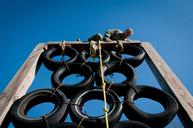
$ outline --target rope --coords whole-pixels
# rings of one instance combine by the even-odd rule
[[[46,43],[43,47],[43,50],[46,51],[48,50],[48,45]]]
[[[103,96],[104,98],[104,106],[103,110],[105,114],[106,126],[106,128],[109,128],[108,119],[108,112],[106,98],[106,93],[105,89],[106,87],[106,83],[104,81],[104,75],[102,69],[103,66],[102,61],[101,46],[100,41],[98,41],[99,49],[99,55],[100,65],[100,69],[102,81]]]
[[[113,84],[115,82],[111,82],[109,86],[106,91],[107,92],[108,92],[110,88]]]
[[[63,84],[59,85],[56,89],[55,87],[51,94],[51,99],[56,92],[62,85]]]
[[[86,118],[88,118],[88,116],[86,112],[85,110],[85,112],[86,116],[81,119],[77,127],[78,128],[80,128],[81,125]]]
[[[81,66],[79,67],[81,67],[87,63],[88,62],[89,62],[88,58],[90,57],[94,57],[92,56],[88,56],[86,60],[82,63],[81,62]]]
[[[78,104],[72,103],[69,101],[65,102],[62,102],[68,105],[75,105],[81,108],[79,109],[82,109],[83,108],[83,104]]]
[[[97,45],[95,41],[90,41],[89,44],[90,44],[89,55],[92,57],[96,57],[97,55],[98,46]]]
[[[117,45],[116,46],[118,50],[119,54],[120,53],[124,51],[124,48],[123,43],[118,40],[117,41]]]
[[[124,81],[124,83],[126,83],[130,88],[134,90],[137,95],[138,93],[138,92],[135,86],[131,85],[128,81]]]
[[[66,46],[65,45],[65,41],[64,41],[58,45],[60,46],[62,51],[61,52],[62,57],[61,58],[61,59],[59,60],[64,61],[65,48]]]
[[[65,41],[64,41],[58,45],[60,46],[62,51],[62,55],[64,55],[65,47]]]
[[[65,62],[62,63],[66,66],[67,71],[70,71],[70,69],[67,63]]]
[[[88,61],[87,60],[83,62],[80,66],[81,67],[87,63]]]
[[[119,65],[121,65],[125,58],[123,57],[122,57],[120,62]]]
[[[46,128],[49,128],[49,125],[47,120],[47,116],[45,115],[43,115],[42,118],[45,122]]]
[[[90,47],[89,52],[90,57],[92,54],[92,49],[93,51],[92,47],[92,43],[91,45],[92,42],[88,43],[90,44],[90,45],[89,49]]]

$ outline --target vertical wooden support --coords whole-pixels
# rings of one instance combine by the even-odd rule
[[[11,106],[14,102],[15,101],[24,95],[27,91],[34,79],[39,66],[38,60],[43,50],[44,44],[42,43],[43,44],[38,44],[24,63],[10,82],[3,92],[4,93],[0,93],[0,127],[5,117]]]
[[[193,128],[193,98],[192,96],[179,79],[172,71],[169,67],[150,43],[142,43],[141,45],[144,49],[147,55],[146,56],[146,61],[151,69],[154,75],[160,84],[163,89],[171,94],[178,100],[179,106],[179,110],[178,115],[180,118],[185,128]]]

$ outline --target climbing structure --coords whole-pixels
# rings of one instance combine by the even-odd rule
[[[49,42],[46,44],[39,44],[34,50],[4,91],[4,92],[0,94],[0,125],[5,128],[9,121],[12,121],[15,127],[22,128],[39,128],[59,128],[63,127],[94,128],[119,128],[124,127],[147,128],[163,128],[172,120],[176,113],[177,113],[185,127],[193,127],[193,100],[191,95],[155,50],[149,43],[143,43],[136,41],[113,41],[109,42],[98,41],[94,42]],[[145,59],[164,91],[153,87],[150,85],[136,85],[136,75],[135,68],[139,66],[143,63],[144,59]],[[51,78],[52,88],[46,89],[35,90],[27,94],[25,94],[30,86],[41,64],[44,64],[47,69],[53,72]],[[158,102],[164,107],[164,111],[157,114],[152,114],[146,113],[138,109],[134,102],[138,98],[149,98]],[[93,99],[99,99],[104,101],[104,115],[97,117],[92,117],[83,112],[82,109],[87,101],[92,100]],[[44,102],[51,102],[56,105],[51,112],[41,117],[35,118],[34,119],[26,116],[27,111],[34,106]],[[80,83],[71,86],[61,81],[67,76],[75,73],[85,77]],[[115,83],[109,80],[104,77],[114,72],[118,72],[124,75],[127,79],[119,83]],[[69,112],[72,122],[73,123],[64,123],[64,120]],[[129,120],[120,121],[120,117],[124,113]],[[61,55],[63,57],[58,61],[53,60],[53,56]],[[128,54],[134,56],[131,58],[124,58],[121,54]],[[99,59],[99,62],[88,61],[90,57]],[[68,60],[63,59],[65,54],[70,57]],[[120,100],[119,96],[124,96],[124,100]],[[107,104],[109,104],[109,109],[107,109]]]

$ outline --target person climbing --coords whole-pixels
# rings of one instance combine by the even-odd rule
[[[128,37],[132,35],[133,34],[133,30],[130,28],[126,29],[123,33],[121,30],[117,29],[109,29],[109,30],[105,32],[103,39],[103,40],[107,42],[111,41],[124,40],[128,40]]]
[[[92,36],[88,39],[89,43],[91,41],[98,41],[103,39],[102,35],[99,33],[96,34]]]
[[[96,44],[94,45],[92,41],[99,41],[99,40],[101,41],[102,40],[106,42],[117,41],[117,45],[116,46],[118,51],[120,52],[124,50],[124,48],[122,42],[119,41],[122,40],[128,40],[128,37],[132,35],[133,34],[133,30],[130,28],[126,29],[123,33],[121,30],[117,29],[110,29],[105,32],[104,37],[99,33],[96,34],[90,37],[88,40],[90,43],[90,47],[92,52],[90,53],[95,53],[98,48],[99,47],[95,47],[96,45]]]
[[[128,37],[132,35],[133,34],[133,30],[130,28],[126,29],[123,33],[121,30],[117,29],[109,29],[109,30],[105,32],[104,37],[99,33],[96,34],[92,36],[88,39],[89,43],[91,41],[95,41],[102,40],[107,42],[121,40],[128,40]]]

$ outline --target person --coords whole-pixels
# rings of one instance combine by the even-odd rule
[[[128,40],[128,37],[132,35],[133,34],[133,30],[130,28],[126,29],[123,33],[121,30],[117,29],[109,29],[109,30],[105,32],[103,39],[103,40],[107,42],[112,41],[113,41],[117,40],[115,41],[120,40]]]
[[[101,34],[99,33],[96,34],[92,36],[88,39],[89,43],[91,41],[96,41],[104,39],[103,38]]]
[[[123,33],[121,30],[117,29],[109,29],[109,30],[105,32],[104,37],[99,33],[96,34],[92,36],[88,39],[89,43],[91,41],[95,41],[102,40],[107,42],[121,40],[128,40],[128,37],[132,35],[133,34],[133,30],[130,28],[126,29]]]

